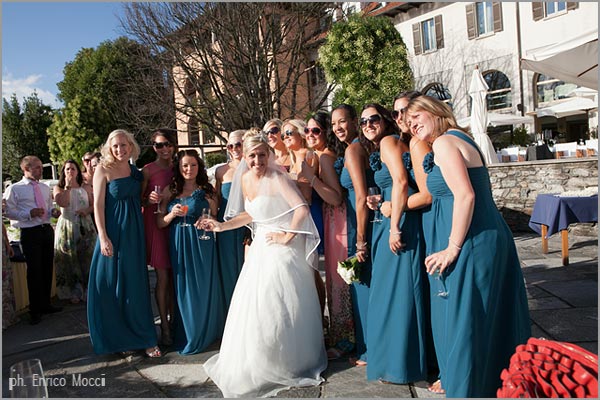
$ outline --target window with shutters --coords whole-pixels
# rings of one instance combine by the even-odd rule
[[[567,9],[567,2],[544,2],[545,8],[545,16],[547,17],[565,13]]]
[[[511,83],[507,76],[503,73],[497,70],[493,70],[482,74],[488,86],[487,105],[488,110],[508,109],[512,107],[512,102]]]
[[[426,86],[422,92],[423,93],[428,96],[436,98],[441,101],[448,104],[452,109],[452,97],[447,87],[440,83],[433,83]]]
[[[484,37],[499,32],[503,31],[502,2],[477,2],[475,3],[470,3],[465,6],[467,23],[467,34],[469,41],[483,36]]]
[[[492,6],[492,2],[477,2],[476,5],[477,35],[480,36],[493,33],[494,31],[494,15]]]
[[[426,52],[436,50],[436,40],[435,27],[435,23],[433,17],[421,23],[422,40],[423,52]]]

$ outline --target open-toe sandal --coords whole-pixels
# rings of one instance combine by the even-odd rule
[[[437,379],[439,380],[437,380],[427,387],[427,390],[432,393],[439,394],[444,394],[446,393],[442,386],[441,380]]]
[[[146,349],[145,353],[147,357],[152,358],[158,358],[162,356],[162,353],[159,347],[158,346],[154,346],[153,348]]]

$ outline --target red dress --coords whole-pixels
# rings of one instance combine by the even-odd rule
[[[158,206],[154,204],[150,204],[149,206],[142,209],[143,214],[146,243],[146,256],[147,264],[156,269],[167,269],[171,268],[168,246],[168,228],[158,228],[156,221],[156,215],[154,212]],[[142,168],[148,170],[149,174],[149,180],[143,195],[145,199],[154,189],[157,184],[161,187],[161,191],[170,184],[174,174],[172,168],[162,169],[155,161],[146,165]],[[161,204],[161,208],[166,209],[166,204]]]

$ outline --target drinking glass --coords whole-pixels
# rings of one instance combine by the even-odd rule
[[[445,282],[445,278],[443,274],[443,273],[438,272],[440,271],[438,269],[435,276],[435,280],[438,281],[438,286],[437,293],[436,295],[443,298],[447,298],[449,293],[446,287]]]
[[[14,364],[10,367],[9,382],[9,393],[12,398],[48,398],[48,393],[41,362],[39,359],[28,359]]]
[[[314,160],[315,156],[315,154],[313,151],[309,150],[306,152],[305,159],[306,163],[311,167],[313,167]]]
[[[203,208],[202,211],[201,216],[201,220],[207,219],[211,218],[210,209],[208,208]],[[201,234],[198,238],[201,240],[209,240],[211,236],[207,235],[206,230],[202,229],[202,233]]]
[[[182,198],[181,201],[181,210],[185,213],[184,216],[183,221],[179,223],[179,226],[182,227],[190,226],[189,222],[188,224],[187,221],[187,215],[189,208],[188,203],[187,205],[188,199],[186,198]]]
[[[154,190],[154,192],[158,194],[160,197],[161,193],[161,186],[159,185],[155,185]],[[162,212],[160,209],[160,204],[161,200],[159,200],[158,204],[157,202],[157,207],[154,213],[155,214],[161,214]]]
[[[379,187],[375,186],[376,187],[369,187],[368,190],[367,197],[367,201],[372,202],[377,202],[378,205],[376,210],[375,211],[374,217],[372,221],[370,221],[374,223],[378,223],[382,222],[381,215],[379,209],[382,197]]]

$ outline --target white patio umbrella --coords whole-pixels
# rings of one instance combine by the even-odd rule
[[[587,88],[598,89],[598,27],[569,40],[544,47],[533,51],[524,58],[521,59],[521,68],[538,72],[550,77],[558,79],[568,83],[573,83]]]
[[[489,88],[477,66],[473,72],[471,82],[469,88],[469,94],[472,98],[471,115],[470,125],[474,140],[479,147],[487,165],[499,162],[493,145],[487,133],[487,127],[488,123],[487,116],[487,104],[486,100],[487,92]]]

